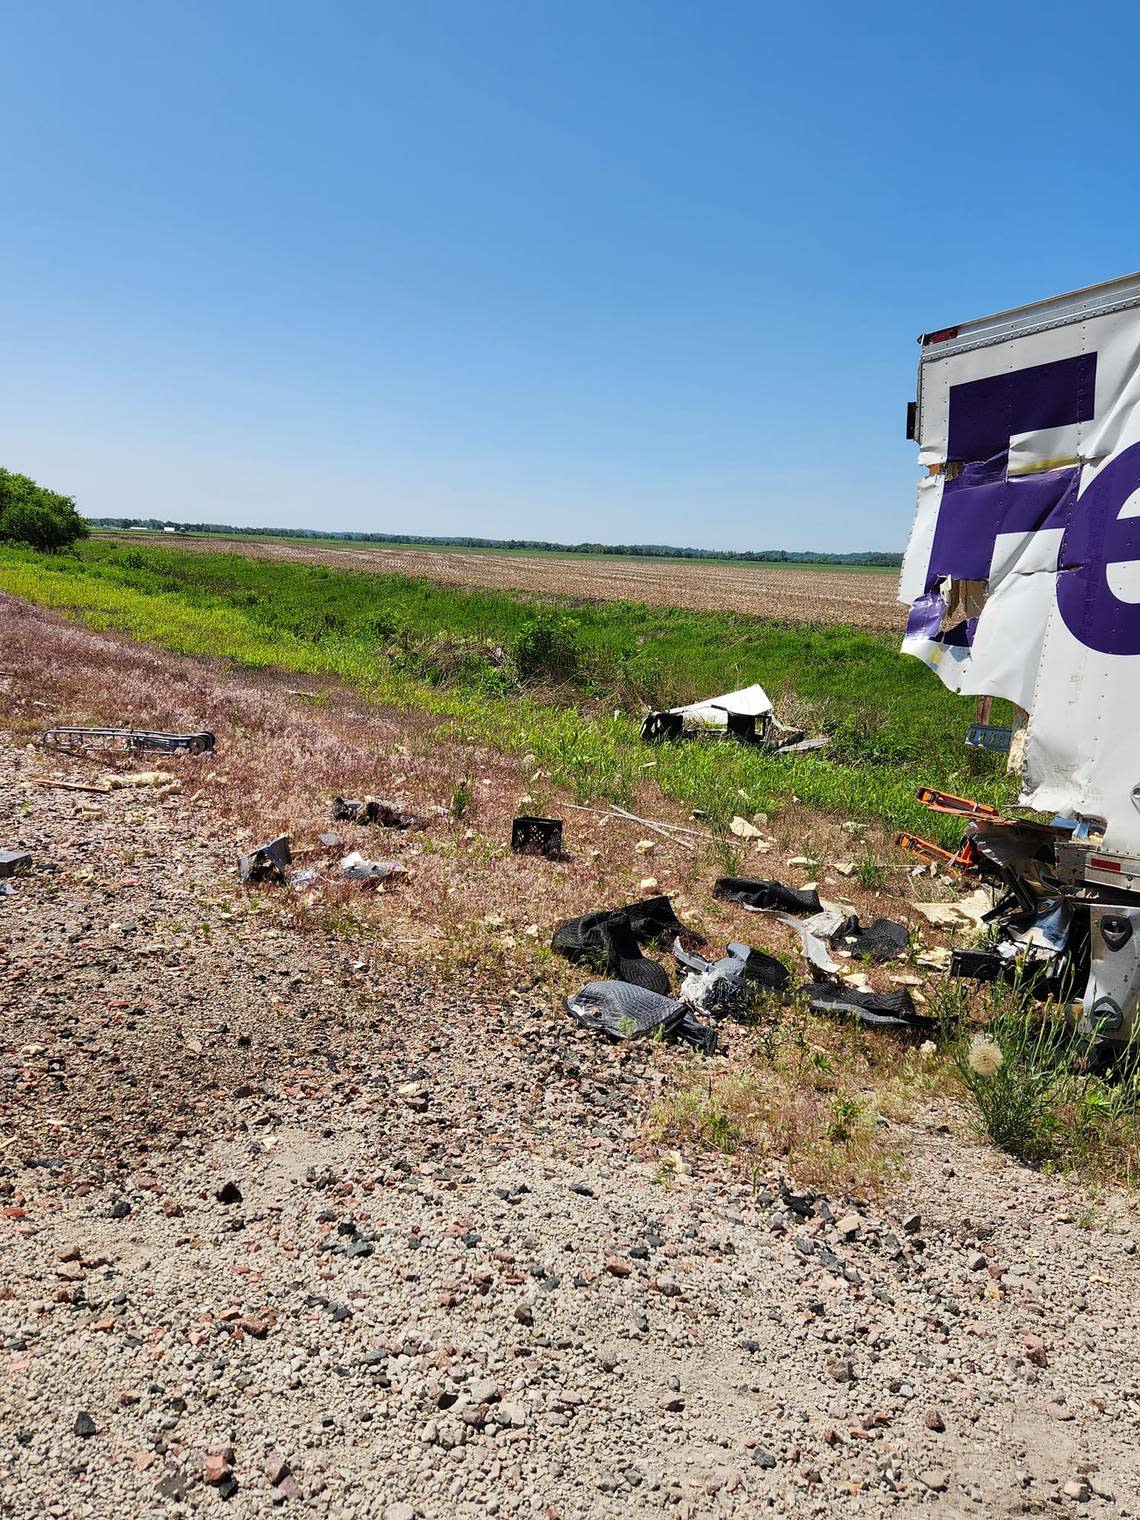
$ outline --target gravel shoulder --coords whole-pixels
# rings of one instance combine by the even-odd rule
[[[909,1174],[893,1195],[872,1200],[814,1197],[772,1168],[745,1184],[706,1159],[666,1179],[641,1127],[646,1107],[688,1057],[604,1048],[551,1010],[548,997],[416,972],[385,951],[269,913],[237,912],[233,833],[204,793],[140,789],[93,795],[34,785],[44,757],[0,738],[0,845],[30,848],[37,864],[0,907],[0,1515],[86,1517],[282,1510],[334,1517],[743,1515],[1137,1513],[1140,1508],[1140,1314],[1132,1203],[1025,1170],[961,1134],[934,1104],[904,1125]]]

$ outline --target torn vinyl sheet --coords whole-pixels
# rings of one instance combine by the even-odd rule
[[[948,687],[964,694],[1006,697],[1027,717],[1011,748],[1011,763],[1021,769],[1024,803],[1044,811],[1105,820],[1105,849],[1140,853],[1140,755],[1134,712],[1140,691],[1140,275],[923,336],[914,434],[925,475],[919,486],[917,512],[902,571],[899,598],[911,607],[903,649],[929,663]]]

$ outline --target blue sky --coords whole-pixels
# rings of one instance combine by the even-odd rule
[[[1132,7],[999,4],[774,7],[672,0],[510,4],[484,0],[307,4],[262,0],[31,5],[0,0],[5,82],[0,158],[6,225],[0,243],[0,462],[75,495],[86,513],[380,531],[816,549],[901,548],[912,512],[916,461],[902,434],[920,332],[1140,267],[1133,77],[1139,28]]]

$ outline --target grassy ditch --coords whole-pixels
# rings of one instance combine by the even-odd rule
[[[555,604],[505,592],[463,591],[401,576],[266,561],[235,555],[195,556],[155,547],[93,542],[68,555],[44,556],[7,546],[0,550],[0,590],[76,614],[91,627],[119,629],[178,652],[337,678],[363,688],[374,700],[425,709],[473,740],[534,754],[580,800],[631,801],[648,780],[688,807],[703,809],[715,827],[736,813],[777,812],[788,795],[831,814],[869,819],[952,839],[957,829],[915,806],[914,787],[931,782],[1000,804],[1009,801],[1012,786],[997,759],[967,754],[961,742],[973,705],[948,693],[926,669],[898,654],[893,638],[842,626],[792,627],[743,616],[624,604]],[[671,705],[761,679],[785,720],[829,733],[826,753],[781,759],[730,745],[677,745],[648,750],[637,737],[644,705]]]

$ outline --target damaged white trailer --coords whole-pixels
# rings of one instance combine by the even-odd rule
[[[996,819],[971,823],[973,845],[1005,884],[1023,888],[1020,933],[1083,975],[1085,1026],[1116,1046],[1130,1039],[1140,983],[1140,276],[1136,275],[922,335],[916,400],[908,415],[908,435],[917,441],[922,467],[917,514],[903,565],[899,598],[911,607],[903,649],[927,662],[955,692],[1009,699],[1017,713],[1010,758],[1022,777],[1024,804],[1059,816],[1048,829]]]

